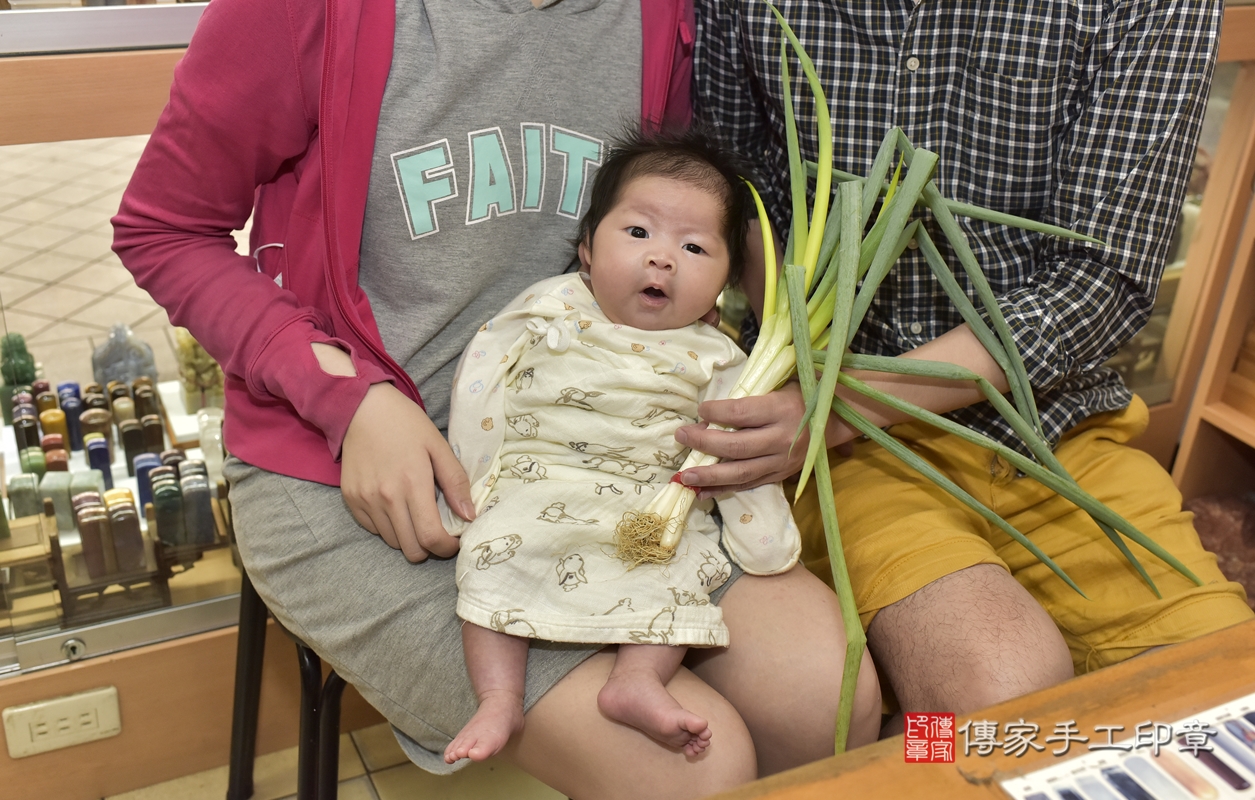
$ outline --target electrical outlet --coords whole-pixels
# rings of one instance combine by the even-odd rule
[[[4,709],[2,713],[4,729],[9,755],[15,759],[117,735],[121,732],[117,687],[108,686],[77,694]]]

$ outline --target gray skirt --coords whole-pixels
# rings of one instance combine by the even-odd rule
[[[455,559],[431,558],[417,565],[359,526],[344,503],[340,489],[267,472],[230,457],[223,468],[229,483],[237,542],[250,579],[278,621],[308,644],[390,721],[399,742],[414,764],[430,772],[446,775],[470,763],[466,759],[450,766],[443,761],[443,750],[478,707],[464,663],[460,620],[456,615]],[[598,651],[600,646],[533,641],[529,650],[525,694],[525,711],[576,666]],[[734,564],[731,578],[710,596],[714,603],[743,572]]]

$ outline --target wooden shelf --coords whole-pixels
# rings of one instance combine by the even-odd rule
[[[1222,25],[1222,35],[1219,47],[1218,58],[1219,62],[1244,61],[1255,59],[1255,5],[1235,6],[1226,8]]]
[[[1209,423],[1250,447],[1255,448],[1255,419],[1225,403],[1215,403],[1204,406],[1200,411],[1199,417]]]
[[[1173,478],[1186,500],[1205,495],[1248,492],[1255,488],[1255,394],[1252,381],[1235,372],[1247,333],[1255,322],[1255,196],[1248,177],[1245,187],[1241,217],[1246,220],[1235,249],[1232,271],[1223,292],[1192,406],[1187,416],[1179,455],[1173,469]]]

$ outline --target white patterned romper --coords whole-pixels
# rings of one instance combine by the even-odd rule
[[[562,275],[534,285],[482,328],[467,347],[454,382],[448,438],[469,476],[478,517],[468,525],[440,505],[446,528],[462,538],[457,567],[459,617],[481,626],[516,635],[566,642],[723,646],[729,644],[720,609],[709,601],[709,593],[726,581],[731,570],[719,547],[720,528],[708,502],[692,510],[674,558],[666,564],[645,564],[630,570],[615,555],[614,528],[626,510],[642,510],[671,478],[688,452],[673,440],[676,428],[695,422],[699,401],[728,394],[746,357],[729,338],[702,322],[677,330],[647,331],[608,322],[579,275]],[[788,570],[798,559],[801,539],[778,484],[719,498],[725,548],[748,573],[767,574]]]

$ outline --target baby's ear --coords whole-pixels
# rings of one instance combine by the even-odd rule
[[[577,247],[577,251],[580,263],[580,272],[588,274],[591,268],[591,248],[586,239],[579,242]]]

